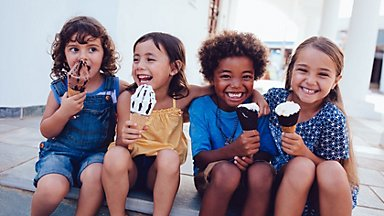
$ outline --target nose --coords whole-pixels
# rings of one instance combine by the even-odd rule
[[[133,63],[133,67],[138,70],[142,70],[146,67],[144,67],[144,62],[138,59],[139,60],[135,60]]]
[[[79,53],[79,60],[82,60],[86,62],[88,58],[88,51],[86,50],[81,50]]]
[[[310,84],[315,84],[316,82],[316,75],[311,73],[310,73],[307,78],[307,83]]]
[[[232,79],[231,83],[231,87],[235,88],[239,88],[241,85],[241,80],[239,79]]]

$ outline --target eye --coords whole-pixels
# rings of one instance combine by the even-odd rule
[[[147,58],[147,61],[150,62],[156,61],[156,59],[152,58]]]
[[[243,77],[243,80],[247,81],[255,79],[254,78],[252,75],[248,74],[247,75],[243,75],[242,79]]]
[[[305,73],[309,71],[305,68],[296,68],[296,72],[297,71],[301,73]]]
[[[79,51],[79,49],[75,47],[69,47],[69,51],[73,53],[74,53],[78,51]]]
[[[95,47],[91,47],[90,49],[89,47],[89,52],[92,53],[97,51],[98,49]]]
[[[329,73],[321,72],[319,74],[320,77],[330,77]]]
[[[228,74],[222,74],[218,77],[221,79],[227,80],[231,79],[231,76]]]

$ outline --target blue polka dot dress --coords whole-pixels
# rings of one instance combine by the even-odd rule
[[[296,127],[296,133],[301,136],[306,146],[316,155],[326,160],[340,160],[349,158],[349,148],[348,129],[346,123],[346,117],[338,107],[330,102],[326,102],[318,113],[313,117],[305,122],[298,123]],[[288,90],[281,88],[271,88],[264,96],[268,103],[271,109],[270,122],[270,127],[278,152],[278,156],[275,157],[272,162],[277,171],[292,158],[281,149],[281,129],[278,121],[277,116],[274,112],[275,107],[279,104],[286,101],[289,94]],[[352,190],[353,203],[353,207],[355,207],[357,202],[357,194],[358,190],[357,187]],[[313,209],[309,209],[307,205],[303,215],[319,215]]]

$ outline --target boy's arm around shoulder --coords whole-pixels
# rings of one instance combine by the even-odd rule
[[[259,105],[259,109],[260,107],[259,114],[258,112],[259,117],[263,115],[267,115],[271,112],[270,111],[269,105],[262,94],[255,89],[254,89],[252,93],[252,101]]]

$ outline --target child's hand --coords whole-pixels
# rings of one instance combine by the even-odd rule
[[[253,90],[252,99],[253,102],[256,102],[260,109],[258,115],[259,117],[263,115],[268,115],[270,113],[270,109],[268,104],[266,100],[264,99],[263,95],[258,92],[257,90]]]
[[[141,137],[142,130],[137,129],[137,124],[132,121],[128,120],[129,121],[126,121],[122,129],[121,138],[122,143],[128,145],[128,146],[133,143],[138,139]]]
[[[296,133],[282,133],[282,147],[283,151],[290,155],[297,156],[304,156],[307,152],[309,150],[302,139],[302,137]]]
[[[252,155],[258,152],[259,151],[260,143],[260,137],[258,131],[254,130],[249,130],[251,131],[245,131],[236,139],[234,143],[232,143],[234,149],[235,155],[244,156],[248,155]]]
[[[245,171],[248,167],[250,165],[253,163],[253,157],[251,156],[244,156],[240,158],[241,157],[235,156],[234,159],[234,163],[241,171]]]
[[[63,115],[69,118],[70,118],[75,115],[82,110],[84,106],[84,102],[86,97],[86,92],[83,92],[73,96],[69,97],[67,97],[67,91],[61,98],[61,105],[59,109],[60,109]]]

